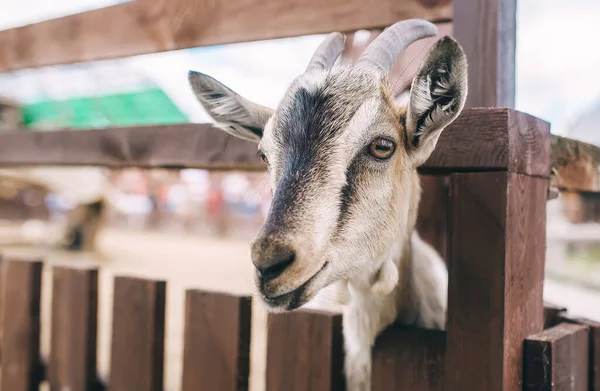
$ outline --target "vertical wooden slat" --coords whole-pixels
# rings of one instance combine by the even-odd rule
[[[421,175],[422,194],[416,226],[417,231],[424,241],[433,246],[447,263],[448,221],[449,193],[448,187],[449,181],[449,176]]]
[[[289,313],[270,315],[268,321],[267,374],[267,391],[340,391],[344,389],[342,320],[342,315],[310,310],[299,310]]]
[[[588,391],[589,356],[588,355],[589,333],[588,327],[574,324],[562,323],[556,326],[529,337],[525,340],[524,359],[524,391]]]
[[[561,322],[561,316],[568,310],[564,307],[560,306],[544,301],[544,329],[550,328],[557,325]]]
[[[96,269],[91,270],[56,267],[53,272],[52,322],[51,335],[51,348],[50,361],[48,365],[48,378],[51,391],[85,391],[92,390],[96,385],[96,362],[98,283],[98,273]]]
[[[560,317],[562,321],[574,323],[586,326],[590,329],[589,346],[589,391],[600,391],[600,322],[580,317],[569,317],[564,315]]]
[[[445,332],[436,330],[412,329],[397,327],[390,327],[378,336],[373,352],[372,377],[372,391],[444,391],[444,372],[446,344]]]
[[[448,391],[482,390],[491,391],[520,391],[522,381],[523,340],[528,336],[540,332],[544,324],[542,289],[544,266],[546,231],[546,203],[547,179],[506,172],[456,173],[451,178],[451,225],[447,330],[446,377]]]
[[[0,383],[0,389],[4,391],[37,391],[41,378],[40,353],[40,302],[42,269],[43,263],[38,261],[34,262],[10,260],[4,261],[2,267],[6,268],[4,279],[4,302],[2,316],[3,328],[2,371]]]
[[[515,104],[515,68],[516,46],[516,0],[454,0],[453,25],[454,35],[462,46],[469,60],[469,91],[465,107],[504,107],[513,108]]]
[[[248,390],[248,385],[250,349],[251,307],[251,296],[245,296],[241,297],[222,293],[187,290],[186,295],[186,315],[185,322],[182,391],[214,390],[219,391],[243,391]]]
[[[113,324],[111,350],[110,380],[107,390],[114,391],[163,391],[163,383],[164,338],[165,316],[166,282],[127,277],[116,277],[114,287]]]

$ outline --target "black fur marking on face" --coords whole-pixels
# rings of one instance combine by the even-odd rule
[[[356,200],[357,186],[358,176],[360,172],[360,160],[363,154],[359,153],[351,162],[346,171],[346,182],[340,194],[340,209],[337,222],[336,232],[340,233],[350,217],[350,208]]]

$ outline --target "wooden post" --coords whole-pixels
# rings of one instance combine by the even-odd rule
[[[182,390],[187,391],[207,390],[224,391],[247,391],[250,359],[251,301],[251,296],[241,296],[195,290],[187,290],[186,295],[186,309]]]
[[[127,277],[115,277],[112,341],[111,351],[110,381],[107,389],[111,391],[163,391],[164,332],[165,320],[166,281],[156,281]]]
[[[96,341],[97,334],[98,272],[95,268],[91,270],[56,267],[53,271],[53,286],[51,344],[51,352],[48,367],[48,378],[51,391],[87,391],[96,388]]]
[[[600,322],[580,317],[569,317],[563,314],[560,319],[565,322],[568,322],[583,325],[589,328],[590,333],[589,338],[589,391],[600,391]]]
[[[436,330],[414,329],[392,326],[379,335],[373,350],[372,383],[372,391],[400,391],[404,390],[417,391],[444,391],[444,372],[446,343],[445,332]]]
[[[467,98],[466,107],[504,107],[513,108],[515,103],[515,69],[516,43],[516,0],[454,0],[453,25],[454,35],[464,49],[469,63],[469,92]]]
[[[525,340],[524,363],[524,391],[588,391],[588,372],[589,358],[588,354],[589,332],[587,326],[565,323],[561,324],[529,337]]]
[[[40,362],[40,300],[41,290],[42,262],[38,261],[32,262],[11,260],[2,262],[4,278],[4,299],[2,317],[3,326],[2,347],[2,373],[0,379],[0,389],[10,391],[37,391],[41,380],[42,374]]]
[[[298,310],[289,313],[270,315],[268,319],[267,376],[266,391],[343,391],[345,384],[343,369],[342,315],[310,310]]]
[[[448,261],[447,252],[448,232],[449,182],[449,177],[446,175],[421,175],[422,194],[416,228],[418,233],[422,237],[424,241],[433,246],[446,262]]]

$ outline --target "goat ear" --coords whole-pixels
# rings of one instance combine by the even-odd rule
[[[412,82],[406,120],[406,131],[408,135],[409,153],[416,166],[423,164],[429,157],[433,151],[443,129],[453,122],[463,109],[468,91],[467,78],[467,61],[465,53],[457,41],[449,37],[444,37],[435,43],[430,49]]]
[[[252,102],[244,98],[212,77],[195,71],[190,71],[188,77],[192,89],[201,104],[215,121],[215,125],[233,136],[258,143],[262,136],[264,127],[272,114],[273,110]]]

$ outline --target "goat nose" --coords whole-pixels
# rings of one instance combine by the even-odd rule
[[[296,253],[291,247],[282,245],[267,246],[258,251],[253,251],[252,259],[258,274],[263,283],[273,280],[282,274],[294,261],[296,257]]]

